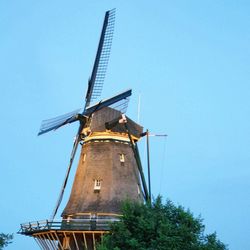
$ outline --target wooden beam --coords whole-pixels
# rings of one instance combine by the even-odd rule
[[[42,249],[43,250],[43,247],[41,243],[40,244],[40,239],[35,237],[34,238],[34,239],[39,246],[41,250]]]
[[[61,250],[63,250],[63,245],[62,247],[61,242],[57,234],[57,232],[53,232],[55,235],[57,239],[58,243],[61,248]]]
[[[83,233],[84,243],[86,250],[88,249],[87,245],[86,236],[84,232]]]
[[[78,246],[77,239],[76,241],[75,233],[73,233],[73,236],[74,240],[77,250],[80,250]]]

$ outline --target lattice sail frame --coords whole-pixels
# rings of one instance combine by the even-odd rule
[[[85,108],[86,108],[91,105],[91,103],[99,97],[101,96],[101,94],[106,73],[109,59],[111,50],[112,43],[114,31],[115,17],[115,9],[108,11],[105,15],[103,27],[99,43],[95,60],[91,76],[88,85],[88,89],[86,95],[86,101]]]

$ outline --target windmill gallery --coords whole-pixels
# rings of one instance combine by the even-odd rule
[[[43,121],[38,135],[57,129],[69,123],[79,122],[79,128],[76,135],[66,175],[58,201],[50,220],[33,222],[21,224],[20,233],[34,238],[41,249],[77,250],[82,249],[95,249],[96,241],[100,240],[101,236],[109,231],[110,222],[117,221],[121,215],[121,204],[123,200],[128,199],[136,201],[150,200],[150,181],[148,190],[142,169],[137,143],[142,136],[149,135],[143,132],[143,128],[139,125],[124,115],[128,104],[128,99],[132,92],[128,90],[110,98],[92,104],[101,94],[110,53],[114,28],[115,16],[115,9],[106,12],[92,72],[88,85],[84,108],[55,118]],[[61,216],[61,221],[54,221],[61,202],[78,145],[81,145],[81,152],[70,196]]]

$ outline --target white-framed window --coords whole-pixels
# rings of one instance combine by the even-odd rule
[[[99,191],[101,188],[101,180],[99,179],[95,179],[94,182],[94,191]]]
[[[119,154],[121,164],[122,163],[126,162],[125,161],[125,155],[123,154]]]

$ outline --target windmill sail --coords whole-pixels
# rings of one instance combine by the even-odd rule
[[[42,122],[38,135],[40,135],[59,128],[67,124],[72,123],[78,120],[79,120],[85,116],[89,116],[94,112],[100,110],[101,108],[111,106],[124,113],[126,107],[127,107],[128,102],[128,98],[132,93],[132,89],[125,91],[112,97],[101,101],[87,108],[84,112],[80,113],[79,113],[81,109],[76,110],[66,114],[50,119],[42,121]]]
[[[128,90],[123,92],[112,97],[108,99],[103,100],[98,103],[87,108],[83,115],[88,115],[94,112],[99,110],[104,107],[108,107],[109,106],[114,105],[121,101],[125,103],[129,100],[127,98],[132,94],[132,90],[130,89]]]
[[[105,77],[111,49],[113,34],[114,30],[115,16],[115,9],[109,11],[107,11],[105,15],[103,26],[100,39],[96,56],[92,72],[90,79],[88,83],[88,89],[86,95],[86,99],[85,108],[89,106],[93,100],[94,100],[101,95],[102,88]]]
[[[129,97],[125,98],[127,99],[123,99],[119,101],[118,101],[110,106],[112,108],[116,110],[118,110],[123,114],[125,114],[128,106],[129,101]]]
[[[52,130],[55,130],[64,125],[76,121],[76,119],[74,119],[79,113],[81,109],[78,109],[60,116],[55,117],[50,119],[44,120],[42,121],[38,135],[40,135],[48,132]]]
[[[100,108],[111,105],[116,101],[120,101],[125,97],[121,96],[114,97],[114,99],[110,98],[110,100],[101,101],[99,104],[89,107],[94,100],[101,95],[102,88],[104,81],[111,49],[113,34],[114,30],[115,16],[115,9],[107,11],[105,15],[103,26],[99,43],[95,60],[92,72],[90,79],[88,83],[88,89],[86,94],[84,111],[81,113],[79,113],[81,109],[76,110],[61,116],[46,120],[42,121],[42,123],[38,135],[40,135],[59,128],[65,125],[79,120],[78,114],[81,115],[90,114]],[[121,102],[124,103],[128,103],[128,99]]]

